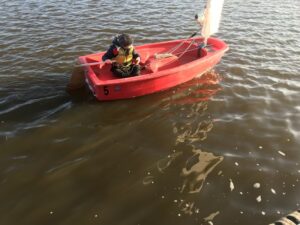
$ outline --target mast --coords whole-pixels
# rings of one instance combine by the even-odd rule
[[[206,46],[207,40],[212,34],[218,32],[219,26],[221,19],[222,10],[223,6],[224,0],[207,0],[207,3],[205,9],[203,13],[202,18],[199,18],[198,21],[202,26],[201,34],[204,38],[204,42]]]

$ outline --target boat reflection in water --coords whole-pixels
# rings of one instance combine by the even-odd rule
[[[207,139],[208,133],[213,129],[213,119],[207,115],[208,104],[208,100],[221,89],[219,85],[220,75],[212,71],[177,88],[172,95],[172,99],[166,108],[175,107],[179,110],[171,110],[177,114],[174,118],[182,118],[178,120],[174,120],[172,124],[174,137],[176,135],[174,146],[169,155],[157,161],[148,172],[146,178],[145,176],[142,183],[146,186],[157,183],[159,187],[165,187],[160,190],[163,199],[169,200],[171,205],[175,206],[174,210],[179,216],[183,214],[188,215],[200,214],[200,205],[204,204],[201,202],[200,193],[206,183],[206,179],[216,168],[223,160],[223,156],[217,156],[201,147],[202,142]],[[207,215],[201,215],[204,221],[210,221],[220,213],[218,211]]]
[[[175,99],[175,103],[178,104],[191,104],[199,102],[203,102],[207,101],[215,94],[219,91],[221,90],[221,85],[220,87],[219,83],[222,79],[220,75],[213,70],[210,71],[204,74],[199,77],[192,80],[191,81],[181,85],[176,89],[175,97],[172,97]],[[184,95],[186,96],[181,96]]]

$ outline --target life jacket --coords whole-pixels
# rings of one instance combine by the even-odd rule
[[[117,53],[117,54],[112,60],[116,61],[116,63],[126,67],[131,65],[133,60],[133,54],[134,48],[132,45],[130,48],[126,50],[121,47],[118,47],[116,51]]]

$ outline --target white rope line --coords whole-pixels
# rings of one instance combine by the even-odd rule
[[[187,41],[193,38],[193,37],[189,38],[188,38],[181,41],[181,43],[179,43],[179,44],[175,46],[171,49],[168,51],[164,53],[158,53],[161,54],[170,54],[174,52],[179,48]],[[194,39],[193,41],[195,41]]]
[[[180,56],[178,56],[178,58],[176,59],[178,59],[184,55],[193,44],[194,44],[195,40],[191,41],[191,42],[188,47],[184,50]]]
[[[174,47],[172,47],[174,48],[170,50],[165,53],[161,53],[164,54],[171,54],[177,50],[179,48],[188,40],[190,39],[185,39],[187,40],[184,40],[176,46]]]
[[[195,41],[194,39],[185,50],[185,51],[182,52],[181,55],[180,55],[175,59],[171,60],[171,61],[164,65],[162,66],[166,66],[172,63],[177,60],[185,54]]]
[[[198,46],[197,48],[194,48],[187,51],[188,47],[186,50],[180,52],[174,53],[172,54],[174,55],[178,55],[182,53],[190,52],[196,50],[198,50]],[[155,60],[159,61],[165,59],[163,58],[155,58]],[[213,45],[207,45],[204,47],[210,47]],[[162,54],[161,52],[160,54]]]

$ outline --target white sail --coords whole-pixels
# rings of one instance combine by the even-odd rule
[[[207,3],[204,13],[204,17],[202,27],[201,35],[206,39],[210,36],[218,31],[221,18],[222,11],[224,0],[208,0]]]

